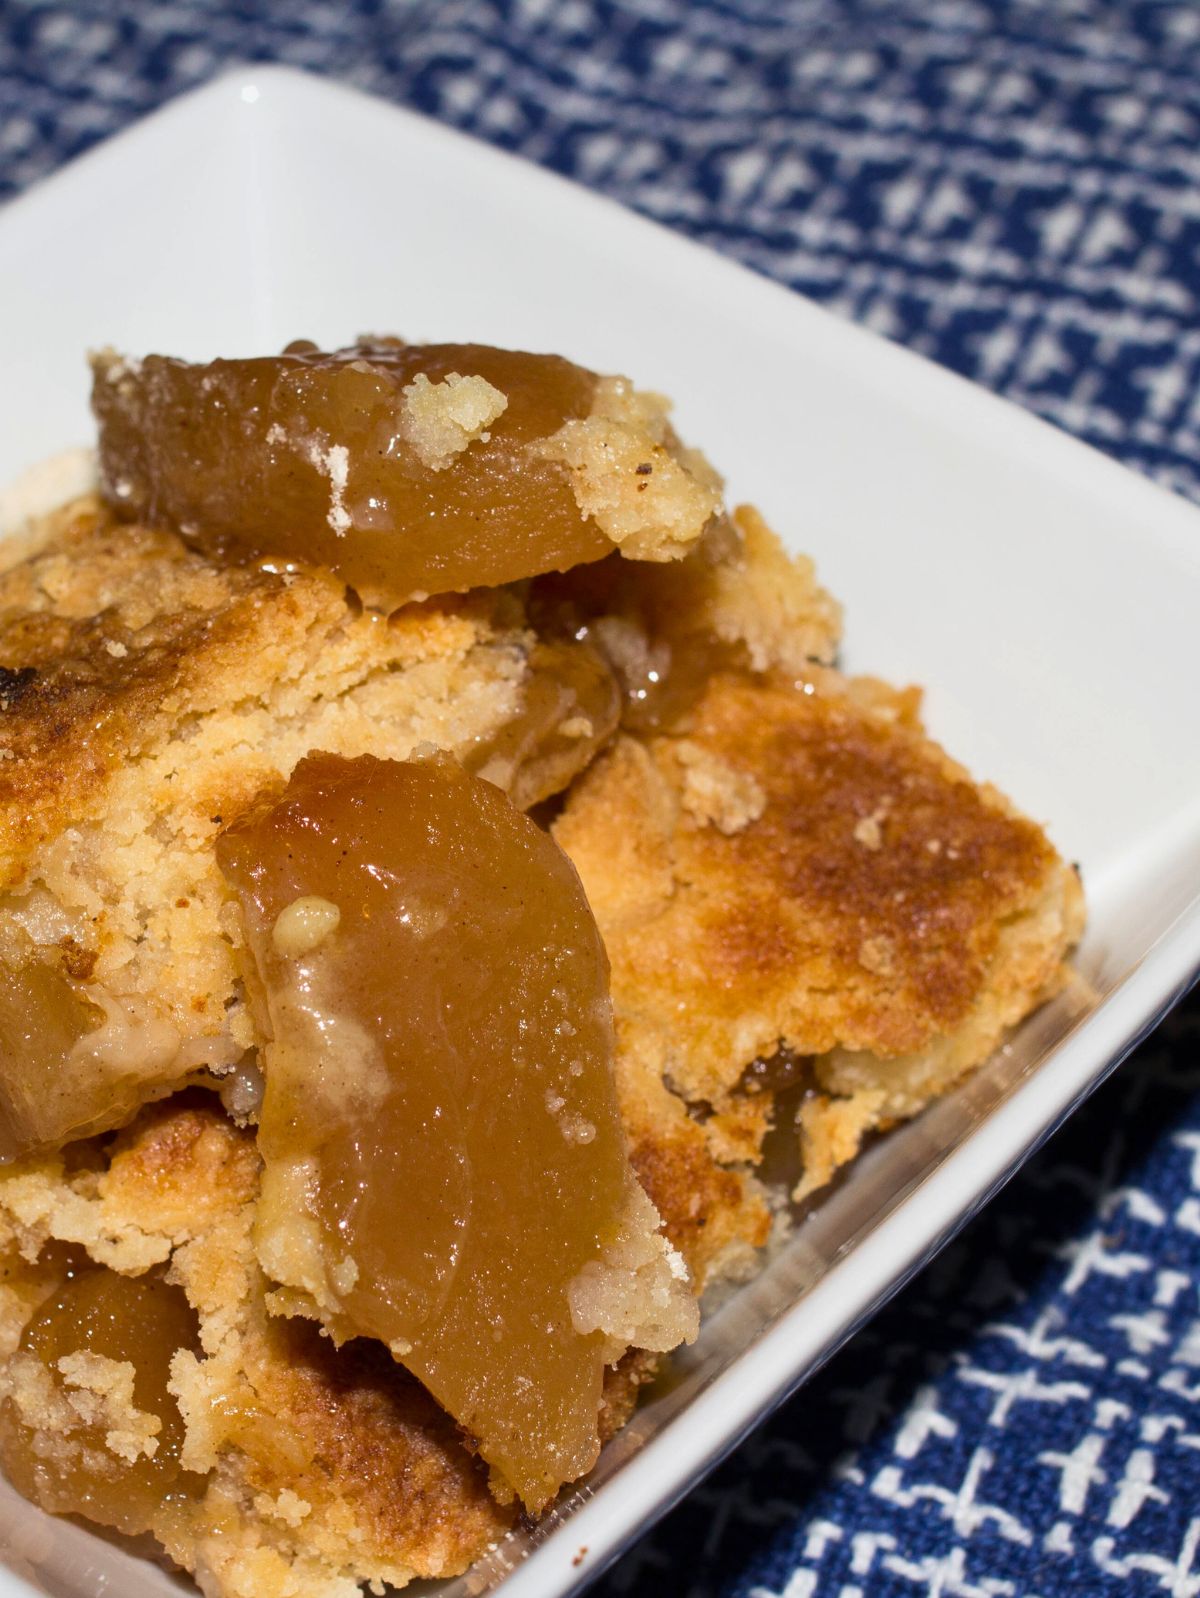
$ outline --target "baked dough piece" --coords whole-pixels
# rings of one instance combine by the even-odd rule
[[[60,1275],[63,1245],[119,1276],[178,1284],[197,1315],[199,1347],[179,1346],[171,1378],[186,1429],[182,1461],[203,1492],[153,1519],[157,1539],[213,1593],[346,1592],[359,1580],[401,1581],[463,1568],[511,1523],[452,1424],[385,1352],[358,1341],[338,1350],[312,1326],[272,1316],[253,1238],[260,1172],[252,1134],[196,1094],[136,1113],[139,1103],[201,1071],[225,1072],[257,1042],[241,995],[239,926],[212,854],[215,836],[311,748],[404,755],[421,742],[468,752],[518,713],[536,639],[520,589],[410,607],[389,622],[364,610],[328,577],[213,565],[167,534],[119,524],[89,500],[52,517],[0,574],[0,663],[7,665],[0,734],[13,757],[0,764],[0,954],[17,978],[43,970],[105,1017],[87,1036],[100,1127],[137,1117],[115,1140],[91,1137],[9,1167],[0,1181],[9,1271],[0,1309],[10,1400],[46,1449],[63,1416],[20,1333]],[[748,663],[833,654],[839,613],[803,562],[792,566],[762,524],[749,519],[674,567],[675,599],[657,571],[642,593],[622,585],[613,609],[624,643],[651,652],[668,627],[744,650]],[[680,1101],[625,1051],[620,1069],[621,1106],[636,1168],[700,1283],[747,1272],[768,1231],[768,1208],[750,1176],[723,1168]],[[600,1427],[606,1436],[624,1422],[657,1361],[635,1349],[607,1376]],[[114,1415],[110,1432],[128,1441],[146,1415]],[[225,1094],[244,1122],[255,1106],[250,1091]],[[138,1406],[116,1378],[105,1403]],[[244,1064],[229,1079],[241,1090],[254,1075]]]
[[[687,721],[668,735],[620,741],[577,783],[555,834],[578,866],[608,949],[624,1054],[621,1073],[667,1085],[699,1115],[713,1154],[723,1161],[755,1161],[772,1114],[771,1072],[785,1065],[808,1089],[798,1109],[804,1165],[798,1197],[820,1188],[857,1150],[865,1133],[913,1115],[993,1052],[1004,1031],[1063,984],[1065,955],[1081,933],[1083,909],[1079,881],[1035,824],[1020,817],[992,787],[978,785],[920,729],[917,694],[814,667],[789,681],[724,674],[713,679]]]

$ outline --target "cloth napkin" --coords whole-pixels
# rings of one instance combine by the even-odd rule
[[[334,76],[432,115],[592,186],[993,388],[1184,494],[1200,494],[1200,6],[1151,0],[596,0],[289,0],[289,4],[162,0],[133,5],[0,0],[0,198],[10,196],[152,108],[237,61],[278,60]],[[1195,1598],[1200,1578],[1200,1005],[1184,1005],[943,1255],[814,1380],[601,1581],[597,1592],[688,1598]]]

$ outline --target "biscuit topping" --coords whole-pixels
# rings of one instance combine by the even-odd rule
[[[629,1343],[667,1348],[694,1332],[696,1308],[628,1163],[611,1070],[614,1045],[604,949],[575,871],[557,846],[498,791],[443,757],[408,763],[315,756],[302,761],[282,797],[241,821],[218,842],[221,865],[239,897],[265,1006],[266,1083],[258,1140],[266,1165],[257,1247],[268,1273],[282,1284],[273,1307],[318,1316],[338,1340],[364,1334],[385,1342],[477,1443],[480,1454],[530,1509],[537,1510],[596,1458],[602,1371]],[[306,954],[284,961],[272,932],[296,901],[316,895],[341,909],[337,928]],[[604,1288],[615,1260],[628,1260],[619,1302],[605,1312]]]

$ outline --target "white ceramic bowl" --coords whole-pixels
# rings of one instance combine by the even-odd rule
[[[733,498],[752,498],[848,607],[847,666],[927,685],[931,730],[979,775],[995,780],[1083,866],[1092,919],[1080,962],[1096,993],[1081,1011],[1061,1002],[1040,1013],[968,1085],[874,1149],[753,1282],[710,1318],[672,1385],[609,1446],[595,1474],[530,1538],[514,1538],[444,1594],[459,1598],[504,1584],[505,1598],[559,1598],[589,1576],[788,1393],[956,1229],[1153,1024],[1200,967],[1200,513],[1045,424],[784,290],[548,174],[389,106],[284,70],[243,71],[186,98],[81,160],[0,213],[0,482],[42,457],[90,438],[83,351],[102,344],[202,357],[272,351],[298,335],[338,344],[368,330],[558,351],[676,395],[678,427],[726,472]],[[148,1598],[177,1588],[160,1570],[0,1493],[1,1598],[36,1590],[63,1598]]]

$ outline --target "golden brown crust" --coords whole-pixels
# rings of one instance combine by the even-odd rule
[[[6,709],[0,702],[0,889],[0,960],[44,989],[59,975],[92,1018],[64,1078],[82,1111],[64,1131],[84,1133],[118,1121],[137,1097],[163,1091],[204,1068],[227,1072],[254,1039],[239,980],[236,924],[211,850],[217,834],[311,749],[406,758],[423,741],[463,754],[480,747],[519,713],[534,640],[518,595],[504,591],[407,607],[389,620],[360,610],[329,576],[222,566],[188,551],[173,535],[119,523],[86,499],[49,518],[37,540],[0,574],[0,663],[11,675]],[[773,663],[833,648],[839,615],[804,561],[790,564],[771,534],[747,513],[739,535],[723,523],[694,558],[658,568],[618,560],[612,603],[646,613],[617,631],[679,634],[704,633]],[[690,773],[692,810],[731,827],[759,800],[755,784],[723,783],[702,760]],[[55,1132],[44,1126],[23,1132],[43,1142]],[[114,1106],[107,1123],[90,1101]],[[112,1081],[118,1056],[123,1089]]]
[[[608,616],[634,652],[684,663],[697,636],[746,669],[716,675],[670,732],[621,737],[574,786],[555,832],[579,869],[610,954],[618,1030],[617,1091],[634,1167],[699,1285],[748,1273],[772,1226],[766,1195],[752,1173],[775,1110],[780,1045],[806,1091],[798,1115],[805,1195],[827,1182],[870,1133],[913,1113],[989,1054],[1003,1031],[1055,988],[1082,916],[1078,885],[1040,831],[923,736],[916,694],[829,671],[841,617],[805,562],[791,563],[755,514],[742,511],[679,565],[646,572],[619,561],[546,589],[587,592],[598,637]],[[34,893],[4,901],[15,962],[27,944],[105,1006],[108,1031],[168,1060],[226,1068],[255,1037],[242,1001],[225,888],[211,856],[215,834],[314,745],[341,753],[405,754],[425,738],[461,751],[514,713],[532,639],[513,594],[409,607],[397,621],[363,615],[332,578],[214,566],[168,535],[113,523],[91,502],[51,519],[41,543],[0,572],[0,886]],[[278,1598],[461,1570],[512,1523],[450,1421],[383,1349],[356,1342],[337,1350],[312,1326],[271,1317],[253,1235],[260,1169],[254,1144],[201,1095],[145,1110],[125,1133],[11,1167],[0,1178],[0,1354],[8,1355],[53,1276],[53,1252],[67,1243],[126,1276],[164,1268],[200,1318],[200,1352],[180,1351],[171,1378],[187,1427],[185,1467],[205,1476],[203,1498],[155,1526],[163,1545],[219,1598]],[[633,1352],[605,1378],[603,1435],[623,1425],[657,1361]]]
[[[837,1043],[887,1054],[911,1051],[962,1020],[979,986],[1004,917],[1020,912],[1039,892],[1054,855],[1040,829],[1016,817],[920,736],[835,695],[756,692],[728,682],[718,685],[698,719],[697,736],[731,762],[761,773],[771,801],[761,819],[731,839],[725,868],[739,892],[705,914],[704,943],[721,986],[745,983],[768,990],[805,985],[805,1012],[791,1017],[783,1035],[798,1052],[819,1053]],[[833,1002],[813,1004],[817,988],[832,990]]]
[[[665,850],[646,815],[644,761],[626,747],[585,777],[556,833],[578,864],[608,940],[621,1011],[671,1028],[688,1058],[686,1075],[698,1098],[731,1090],[749,1057],[770,1053],[781,1038],[798,1054],[823,1054],[837,1045],[887,1054],[910,1052],[962,1021],[976,995],[1004,920],[1035,904],[1057,860],[1043,833],[970,778],[921,734],[832,674],[820,674],[805,693],[726,675],[714,681],[687,728],[687,738],[760,781],[768,799],[762,814],[730,835],[679,812]],[[672,796],[684,783],[676,739],[664,736],[648,746],[656,774]]]
[[[555,830],[580,870],[612,961],[614,999],[626,1048],[660,1053],[662,1077],[692,1105],[713,1112],[710,1143],[719,1158],[752,1157],[764,1094],[748,1114],[738,1085],[748,1064],[785,1046],[797,1056],[822,1056],[817,1075],[835,1095],[874,1090],[893,1059],[898,1080],[927,1063],[922,1092],[904,1095],[890,1111],[905,1115],[987,1055],[1003,1030],[1052,989],[1080,923],[1079,886],[1036,825],[1018,816],[994,790],[977,785],[919,729],[915,696],[811,667],[798,684],[731,674],[716,677],[675,735],[620,743],[583,778]],[[761,787],[762,800],[730,818],[687,802],[700,751],[712,768]]]
[[[663,1355],[643,1350],[631,1349],[622,1358],[617,1365],[606,1370],[599,1419],[599,1433],[602,1443],[606,1442],[626,1424],[638,1403],[641,1389],[653,1381],[663,1360]]]
[[[617,1089],[622,1118],[629,1138],[631,1159],[639,1179],[663,1219],[666,1234],[688,1263],[698,1291],[723,1277],[745,1275],[755,1251],[766,1243],[771,1218],[761,1190],[746,1171],[725,1168],[718,1160],[704,1130],[688,1114],[683,1101],[664,1083],[665,1059],[660,1043],[622,1020],[618,1025]]]
[[[217,570],[187,553],[172,535],[136,528],[111,528],[100,508],[85,501],[49,547],[0,577],[0,736],[7,754],[0,764],[0,850],[6,886],[19,876],[23,856],[75,819],[88,813],[115,764],[138,754],[160,735],[164,724],[229,690],[239,661],[232,660],[202,688],[208,663],[239,654],[262,632],[266,610],[285,636],[310,623],[327,594],[249,569]]]
[[[244,1482],[255,1493],[293,1492],[310,1505],[350,1521],[371,1564],[396,1563],[401,1556],[423,1575],[447,1574],[463,1568],[509,1526],[510,1515],[499,1507],[488,1490],[486,1472],[464,1446],[455,1425],[414,1378],[397,1365],[382,1346],[361,1339],[337,1349],[310,1322],[272,1321],[253,1365],[254,1394],[267,1414],[283,1418],[301,1447],[287,1464],[262,1452],[246,1458]]]
[[[259,1160],[251,1138],[234,1130],[215,1109],[208,1096],[196,1093],[146,1108],[133,1127],[116,1136],[108,1153],[108,1168],[97,1184],[104,1202],[130,1226],[165,1234],[174,1242],[201,1234],[215,1222],[253,1200],[258,1190]]]

